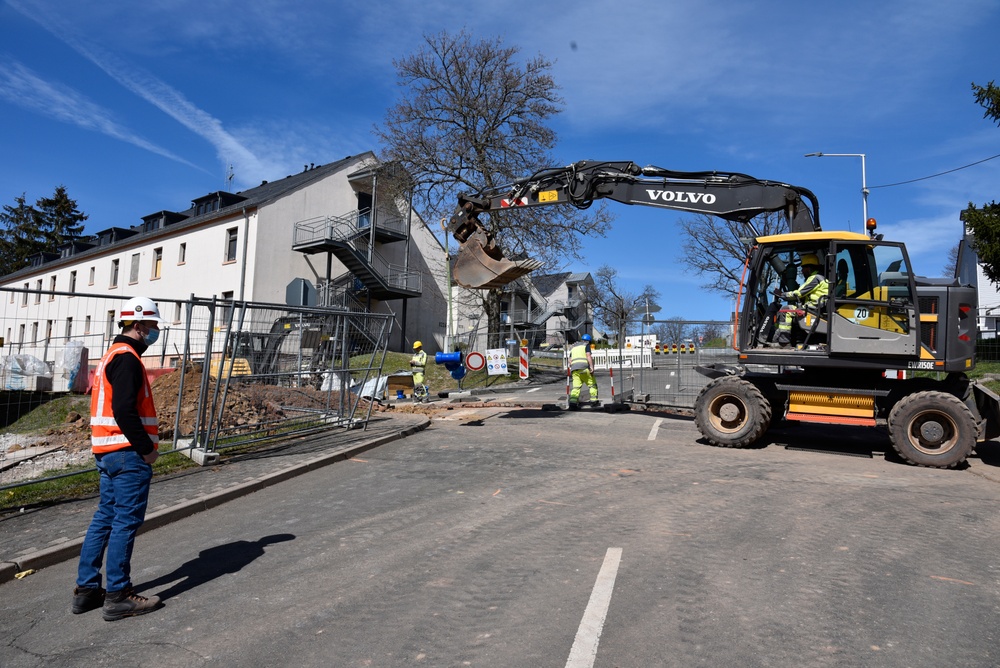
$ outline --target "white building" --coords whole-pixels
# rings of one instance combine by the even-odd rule
[[[591,274],[584,272],[564,272],[556,274],[528,274],[505,286],[501,299],[501,339],[527,340],[529,346],[535,348],[566,345],[568,338],[575,341],[584,333],[594,334],[592,308],[585,294],[594,284]],[[474,350],[485,350],[488,333],[480,292],[455,286],[453,321],[456,343]]]
[[[409,350],[411,341],[421,339],[430,353],[443,347],[447,307],[445,250],[420,217],[393,185],[396,174],[392,165],[381,165],[370,152],[324,165],[309,166],[299,173],[237,193],[214,192],[192,199],[190,207],[178,211],[162,210],[142,217],[138,226],[107,228],[33,257],[31,266],[0,279],[0,287],[29,290],[39,294],[9,293],[0,332],[9,343],[50,338],[54,327],[59,338],[106,336],[112,317],[106,302],[85,297],[145,295],[159,301],[163,317],[175,327],[183,325],[182,301],[194,296],[282,304],[290,292],[310,304],[362,307],[396,316],[389,349]]]

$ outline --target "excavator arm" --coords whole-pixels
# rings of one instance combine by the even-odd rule
[[[449,229],[460,245],[452,273],[453,280],[464,287],[478,289],[500,287],[542,265],[533,259],[508,260],[488,230],[478,219],[479,214],[497,212],[509,208],[566,204],[585,209],[598,199],[609,199],[630,205],[640,205],[708,214],[743,223],[757,237],[751,218],[766,212],[783,212],[792,232],[820,231],[818,202],[814,194],[807,189],[778,182],[761,180],[744,174],[716,172],[678,172],[653,166],[641,167],[631,162],[609,162],[581,161],[568,166],[542,170],[525,179],[473,195],[459,195],[459,204],[449,223]]]

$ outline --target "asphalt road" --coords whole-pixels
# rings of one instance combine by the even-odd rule
[[[525,409],[457,409],[418,434],[139,536],[133,560],[135,581],[148,593],[160,593],[166,607],[142,617],[106,624],[97,611],[74,617],[68,610],[76,563],[58,564],[0,589],[1,666],[412,666],[997,666],[999,583],[996,557],[1000,484],[973,471],[939,471],[906,466],[883,454],[886,443],[865,431],[796,428],[775,432],[762,448],[732,451],[700,444],[692,421],[658,414],[541,411]]]

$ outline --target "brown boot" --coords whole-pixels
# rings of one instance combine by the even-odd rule
[[[158,596],[146,597],[135,594],[132,586],[119,591],[106,593],[102,614],[105,621],[115,621],[126,617],[140,615],[153,611],[161,606],[160,600]]]

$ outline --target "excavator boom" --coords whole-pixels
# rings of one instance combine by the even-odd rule
[[[782,183],[762,180],[743,174],[715,172],[679,172],[652,166],[641,167],[631,162],[607,162],[581,161],[568,166],[542,170],[525,179],[473,195],[460,195],[458,206],[450,221],[449,229],[460,244],[452,275],[457,283],[467,288],[482,289],[500,287],[541,266],[540,262],[531,259],[511,260],[506,258],[490,232],[478,219],[479,214],[499,212],[510,208],[567,204],[585,209],[595,200],[606,198],[630,205],[640,205],[708,214],[743,223],[757,236],[757,232],[751,221],[757,215],[768,212],[782,212],[788,218],[791,232],[820,231],[817,198],[807,189]]]

